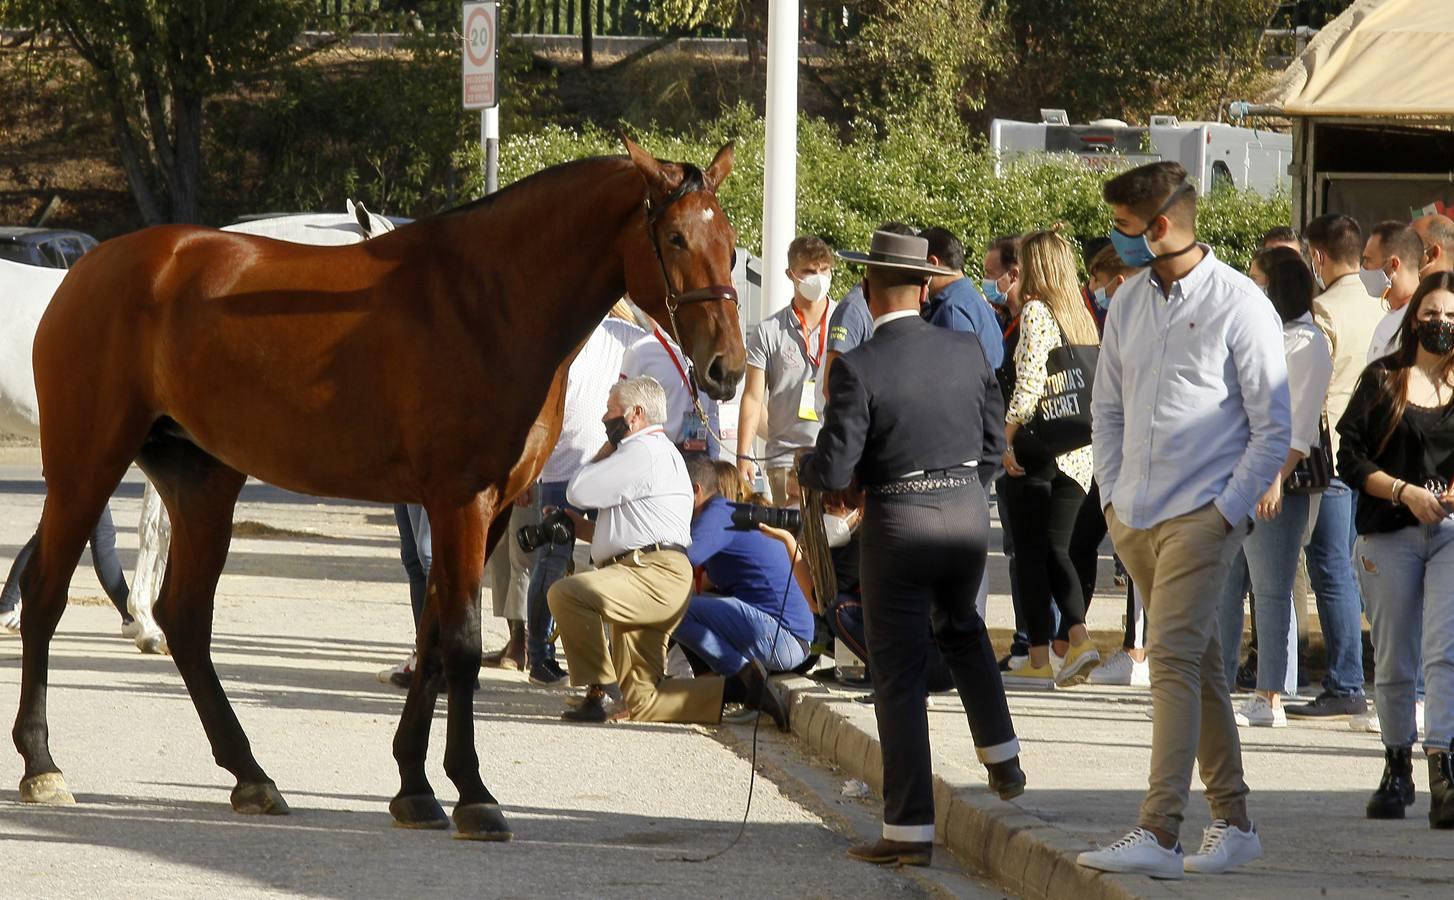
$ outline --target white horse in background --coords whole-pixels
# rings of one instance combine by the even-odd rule
[[[31,356],[36,328],[51,298],[66,274],[66,270],[33,267],[0,260],[0,431],[38,436],[38,415]],[[140,624],[137,647],[147,653],[166,652],[166,642],[152,616],[152,607],[159,593],[170,548],[170,525],[158,494],[148,480],[145,488],[139,527],[140,551],[128,603],[130,615]],[[395,228],[390,220],[348,200],[345,213],[301,214],[255,219],[228,226],[225,230],[315,245],[337,245],[357,243]]]

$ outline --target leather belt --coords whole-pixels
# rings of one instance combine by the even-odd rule
[[[865,487],[866,493],[878,496],[920,493],[926,493],[963,487],[977,480],[976,467],[960,465],[943,469],[922,471],[890,482]]]
[[[660,542],[631,550],[610,558],[601,563],[597,568],[603,568],[628,561],[637,555],[658,552],[676,552],[687,555],[687,548],[679,544],[667,542]]]

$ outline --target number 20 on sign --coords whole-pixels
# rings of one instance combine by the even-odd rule
[[[497,106],[498,101],[497,82],[497,2],[476,2],[463,4],[463,108],[468,109],[479,109]]]

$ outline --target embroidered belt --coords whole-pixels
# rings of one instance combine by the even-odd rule
[[[963,487],[972,483],[976,479],[960,477],[941,477],[937,478],[911,478],[867,487],[864,492],[877,496],[926,493]]]

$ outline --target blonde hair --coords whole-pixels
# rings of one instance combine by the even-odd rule
[[[1020,247],[1021,287],[1022,303],[1035,300],[1045,303],[1070,343],[1078,345],[1099,345],[1100,339],[1096,323],[1081,294],[1074,250],[1067,239],[1060,234],[1057,228],[1028,233],[1022,239]]]
[[[717,479],[718,493],[731,502],[742,502],[750,495],[750,490],[738,467],[732,463],[722,460],[717,460],[712,463]]]

